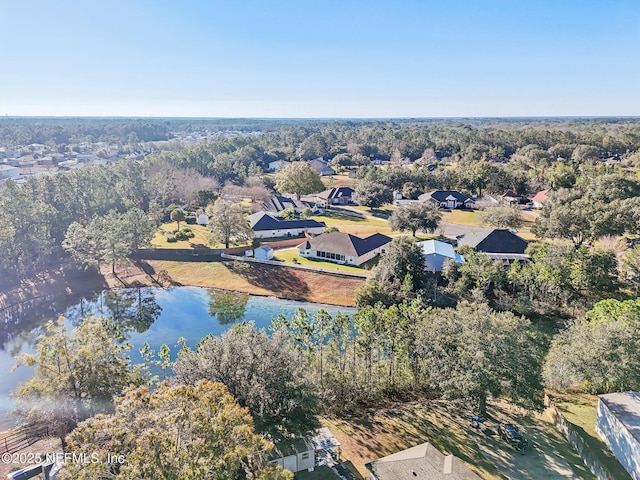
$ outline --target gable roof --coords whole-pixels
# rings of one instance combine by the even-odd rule
[[[444,455],[429,443],[424,443],[368,463],[364,466],[379,480],[413,480],[418,479],[441,480],[480,480],[479,476],[474,473],[459,459],[452,455]]]
[[[315,195],[317,197],[327,200],[346,197],[350,198],[354,195],[354,190],[349,187],[336,187],[326,190]]]
[[[301,244],[296,248],[300,249],[321,251],[335,253],[347,256],[358,257],[370,252],[392,241],[392,239],[383,234],[377,233],[365,238],[361,238],[350,234],[339,232],[332,232],[319,235]]]
[[[545,201],[547,197],[547,195],[550,191],[550,189],[548,189],[536,193],[532,199],[532,201],[536,202],[541,203]]]
[[[464,235],[458,241],[458,245],[468,245],[475,248],[477,251],[489,253],[524,254],[528,244],[528,242],[509,230],[507,229],[493,229],[493,230],[470,233]]]
[[[511,190],[508,190],[502,194],[501,197],[504,198],[510,197],[511,198],[521,198],[521,196]]]
[[[421,195],[417,198],[421,201],[425,201],[431,199],[440,202],[446,202],[447,198],[451,197],[455,198],[458,202],[462,203],[469,202],[475,202],[472,198],[457,191],[451,190],[437,190]]]
[[[307,205],[299,200],[283,196],[274,195],[265,200],[261,205],[262,209],[268,212],[272,212],[277,213],[291,207],[291,208],[303,210]]]
[[[435,240],[429,240],[416,243],[422,248],[422,252],[426,255],[435,254],[443,256],[450,258],[455,258],[456,256],[453,246],[449,243]]]
[[[281,219],[266,212],[258,212],[248,216],[250,226],[253,231],[259,231],[280,230],[302,228],[311,228],[326,227],[325,223],[310,219],[290,220]]]

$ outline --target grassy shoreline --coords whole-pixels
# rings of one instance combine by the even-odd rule
[[[285,299],[352,307],[355,306],[355,290],[364,283],[363,279],[277,266],[231,261],[199,262],[187,262],[156,260],[142,262],[115,277],[110,273],[104,272],[106,283],[112,288],[127,286],[193,286],[234,291],[261,296],[270,296]]]

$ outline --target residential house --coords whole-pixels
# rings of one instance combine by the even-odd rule
[[[414,480],[418,479],[441,480],[481,480],[479,476],[472,471],[458,458],[452,455],[444,455],[432,445],[427,442],[365,464],[365,468],[370,472],[370,480]]]
[[[417,243],[422,249],[425,260],[425,270],[432,272],[441,272],[445,261],[448,260],[452,260],[458,263],[464,263],[464,258],[459,254],[455,253],[453,246],[449,243],[436,240],[429,240]]]
[[[547,199],[547,195],[552,190],[548,189],[536,193],[532,199],[533,207],[537,209],[539,209],[543,208],[544,204]]]
[[[254,258],[262,260],[270,260],[272,259],[274,255],[274,249],[267,245],[264,245],[260,247],[255,249],[254,248],[253,254]]]
[[[486,254],[494,260],[499,260],[506,264],[508,264],[516,260],[523,261],[530,261],[530,256],[524,253],[529,243],[508,229],[494,229],[492,230],[484,230],[466,234],[458,238],[458,246],[465,245],[469,245],[478,251]]]
[[[307,208],[311,208],[312,210],[317,209],[314,204],[300,200],[283,196],[274,195],[262,202],[261,207],[262,210],[269,213],[277,214],[288,208],[293,208],[296,213],[300,213]]]
[[[294,473],[305,470],[312,471],[315,466],[315,450],[313,445],[305,438],[295,438],[283,440],[276,442],[275,446],[271,453],[271,463],[276,464]]]
[[[350,234],[338,232],[329,232],[310,239],[297,246],[299,255],[303,257],[334,262],[341,264],[355,265],[358,266],[373,258],[378,255],[385,254],[388,246],[392,239],[380,233],[376,233],[366,238],[361,238]]]
[[[349,187],[335,187],[319,193],[303,197],[304,200],[313,201],[317,205],[323,206],[332,205],[347,205],[352,202],[352,197],[354,193],[353,189]]]
[[[317,158],[309,161],[307,163],[309,167],[317,172],[320,176],[324,176],[335,175],[336,172],[330,167],[328,165],[328,161],[323,159],[321,156]]]
[[[250,226],[254,233],[255,238],[264,238],[285,237],[298,236],[306,234],[311,234],[318,235],[324,233],[326,226],[324,222],[308,219],[286,220],[269,213],[261,211],[248,216]]]
[[[500,198],[503,203],[510,205],[516,205],[521,201],[522,197],[511,190],[508,190],[502,194]]]
[[[430,201],[442,208],[452,209],[461,208],[472,208],[475,203],[474,199],[457,191],[447,190],[437,190],[432,192],[423,194],[418,197],[418,201],[425,202]]]
[[[595,428],[597,433],[606,444],[634,480],[640,480],[640,393],[628,391],[601,395],[599,397]]]
[[[268,167],[269,171],[275,172],[291,164],[291,162],[283,160],[276,160],[278,161],[269,162]]]

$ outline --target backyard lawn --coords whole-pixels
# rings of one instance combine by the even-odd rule
[[[213,248],[225,248],[225,244],[209,244],[211,238],[209,229],[207,227],[195,224],[189,225],[182,221],[179,228],[189,227],[196,236],[187,240],[179,240],[175,242],[168,242],[163,232],[171,232],[177,229],[177,222],[171,222],[162,224],[151,241],[151,245],[153,248],[176,249],[191,249],[200,247]],[[230,247],[239,246],[231,243]]]
[[[298,264],[302,265],[315,267],[344,272],[352,272],[360,274],[368,275],[369,271],[363,268],[346,265],[340,265],[330,262],[313,260],[299,256],[297,247],[284,249],[274,251],[274,260],[278,260],[289,263],[294,263],[294,258],[296,259]]]
[[[428,441],[444,453],[450,453],[460,458],[483,479],[496,479],[506,478],[535,480],[542,479],[563,479],[568,478],[591,479],[595,478],[585,467],[581,459],[545,415],[528,412],[502,402],[491,405],[490,410],[492,417],[479,429],[470,428],[470,410],[465,403],[435,400],[431,401],[390,404],[347,419],[337,419],[323,418],[322,423],[327,426],[341,443],[343,460],[363,478],[367,478],[364,464],[376,459]],[[497,428],[498,423],[515,423],[521,426],[526,438],[530,440],[530,447],[523,456],[498,437]]]
[[[381,219],[373,219],[331,211],[327,211],[322,215],[315,216],[310,218],[318,221],[323,222],[329,227],[336,227],[340,232],[347,233],[361,237],[366,237],[376,233],[381,233],[387,235],[391,234],[391,229],[386,221]]]
[[[338,478],[331,469],[325,466],[315,467],[314,472],[303,471],[295,473],[295,480],[338,480]]]

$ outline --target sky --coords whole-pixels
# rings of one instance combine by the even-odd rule
[[[337,118],[547,116],[640,116],[640,1],[636,0],[280,0],[0,0],[0,116],[79,116]]]

